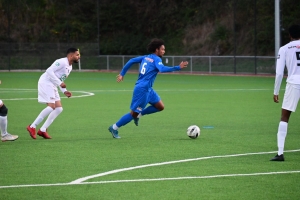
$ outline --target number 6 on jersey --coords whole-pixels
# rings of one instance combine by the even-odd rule
[[[146,67],[144,67],[148,64],[147,63],[143,63],[141,70],[140,74],[141,72],[141,74],[145,74],[146,70]]]

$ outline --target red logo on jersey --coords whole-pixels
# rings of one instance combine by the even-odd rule
[[[145,59],[150,62],[152,63],[153,61],[153,59],[146,57]]]

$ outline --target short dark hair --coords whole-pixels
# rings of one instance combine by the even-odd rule
[[[290,37],[292,37],[294,39],[299,39],[300,37],[300,25],[296,24],[295,24],[291,26],[290,26],[288,30],[290,35]]]
[[[163,45],[164,45],[164,41],[161,39],[154,38],[154,40],[153,38],[149,44],[148,43],[147,50],[152,53],[153,53]]]
[[[74,52],[78,51],[78,49],[73,47],[69,48],[67,51],[67,55],[70,53],[76,53]]]

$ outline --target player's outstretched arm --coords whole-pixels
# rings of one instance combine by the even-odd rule
[[[183,61],[179,64],[180,68],[181,69],[187,67],[188,63],[187,61]]]
[[[141,63],[141,62],[145,56],[137,56],[139,57],[132,58],[128,61],[122,69],[122,71],[120,73],[121,76],[125,76],[126,73],[131,66],[136,63]]]

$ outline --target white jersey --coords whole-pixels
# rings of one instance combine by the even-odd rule
[[[69,61],[68,61],[67,57],[56,60],[43,74],[42,74],[39,80],[40,83],[50,83],[57,87],[58,86],[68,77],[72,69],[72,65],[69,65]]]
[[[276,74],[274,90],[274,95],[278,95],[283,77],[284,73],[284,69],[286,65],[288,73],[287,81],[285,81],[293,85],[293,87],[300,89],[300,40],[294,40],[296,41],[292,41],[285,45],[280,48],[278,54],[276,66]]]

